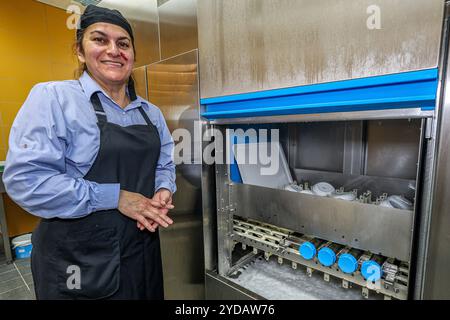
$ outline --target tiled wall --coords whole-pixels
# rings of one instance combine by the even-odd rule
[[[74,31],[66,28],[66,21],[69,15],[63,10],[43,4],[33,0],[16,0],[14,1],[0,1],[0,145],[0,161],[5,159],[8,146],[8,137],[10,128],[17,112],[26,98],[33,85],[39,82],[72,78],[77,65],[72,50],[74,39]]]
[[[73,78],[74,72],[77,66],[76,58],[73,54],[74,31],[66,28],[66,21],[69,15],[63,10],[31,0],[20,0],[8,1],[0,0],[0,161],[5,159],[8,146],[8,138],[10,129],[16,114],[26,98],[33,85],[40,82]],[[9,236],[14,236],[32,231],[38,220],[21,209],[5,195],[5,208],[7,216]]]

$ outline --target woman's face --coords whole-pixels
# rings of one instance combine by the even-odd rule
[[[86,64],[89,71],[94,78],[106,85],[114,85],[126,83],[130,77],[134,63],[134,52],[131,39],[127,31],[117,25],[106,23],[96,23],[91,25],[85,30],[82,42],[82,48],[78,47],[78,57],[81,62]]]

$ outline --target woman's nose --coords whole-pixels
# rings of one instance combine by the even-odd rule
[[[108,46],[107,53],[114,56],[119,56],[120,54],[120,52],[118,47],[114,42],[110,42],[110,44]]]

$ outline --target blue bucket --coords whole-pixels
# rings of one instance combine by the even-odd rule
[[[14,251],[16,259],[21,259],[28,258],[31,256],[32,248],[31,238],[31,234],[26,234],[12,239],[12,247]]]

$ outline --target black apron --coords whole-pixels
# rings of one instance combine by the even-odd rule
[[[115,209],[94,212],[86,217],[75,219],[42,219],[32,236],[33,247],[31,265],[37,299],[164,299],[160,245],[158,232],[140,231],[135,220],[128,218]],[[139,110],[147,124],[124,127],[107,122],[106,115],[96,92],[90,99],[98,119],[98,124],[100,131],[100,147],[95,161],[84,179],[99,183],[120,183],[122,190],[139,193],[149,198],[153,197],[155,184],[155,173],[161,145],[158,131],[140,105]]]

